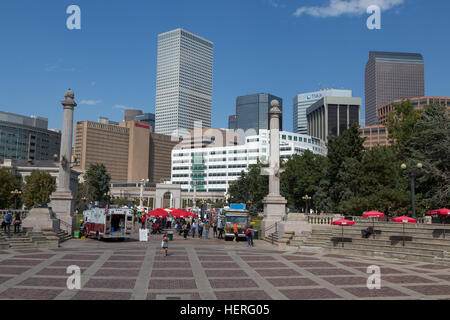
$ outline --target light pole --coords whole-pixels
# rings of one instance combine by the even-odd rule
[[[141,209],[143,206],[143,197],[144,189],[144,185],[149,182],[149,179],[141,179],[140,182],[141,180],[140,193],[140,205],[139,205]]]
[[[17,209],[17,197],[22,194],[22,191],[21,191],[17,189],[13,190],[15,191],[11,191],[11,194],[15,195],[14,196],[15,201],[15,205],[14,207],[16,211]]]
[[[401,167],[404,170],[409,174],[410,178],[411,184],[412,212],[412,218],[414,219],[418,218],[416,217],[415,198],[415,182],[416,172],[415,168],[412,168],[407,170],[408,167],[406,164],[402,164]],[[423,168],[423,164],[422,163],[418,163],[416,166],[419,170]]]
[[[309,214],[309,202],[312,198],[310,196],[306,195],[303,197],[302,198],[306,203],[306,208],[305,213]]]
[[[193,181],[192,182],[194,188],[193,201],[193,209],[196,209],[196,197],[197,185],[197,181],[195,180]]]

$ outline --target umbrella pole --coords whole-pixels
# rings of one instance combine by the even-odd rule
[[[445,227],[446,221],[447,216],[443,216],[443,220],[444,230],[444,240],[446,236],[446,231]]]
[[[343,232],[344,228],[342,225],[342,246],[344,249],[344,230]]]
[[[405,223],[403,223],[403,248],[405,245]]]
[[[375,218],[373,218],[373,237],[375,240]]]

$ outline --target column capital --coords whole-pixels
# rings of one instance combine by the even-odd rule
[[[74,93],[70,88],[66,91],[65,96],[65,100],[64,100],[60,103],[63,105],[64,109],[69,109],[69,108],[73,110],[77,105],[75,101],[74,100]]]

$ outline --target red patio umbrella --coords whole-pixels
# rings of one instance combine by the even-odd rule
[[[400,216],[402,217],[397,217],[392,219],[392,221],[400,223],[403,223],[403,246],[405,246],[405,224],[408,223],[417,223],[417,220],[406,216]]]
[[[443,216],[446,217],[450,216],[450,210],[445,208],[442,209],[434,210],[428,212],[428,214],[433,215]],[[444,239],[446,235],[445,224],[446,220],[444,217],[443,221],[444,227]]]
[[[155,209],[149,213],[148,216],[153,217],[162,217],[160,218],[168,217],[168,213],[163,209]]]
[[[184,210],[180,209],[177,209],[173,211],[172,210],[171,214],[173,218],[189,217],[190,215],[190,213]]]
[[[380,212],[374,211],[370,211],[368,212],[364,212],[362,216],[366,218],[379,218],[385,217],[385,214]],[[374,238],[375,240],[375,220],[373,219],[372,222],[373,220]]]
[[[334,225],[342,226],[342,247],[344,247],[344,226],[351,226],[355,224],[355,222],[353,221],[343,219],[332,222],[334,223],[331,224]]]

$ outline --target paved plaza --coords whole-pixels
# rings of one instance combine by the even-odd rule
[[[141,243],[136,240],[121,242],[100,242],[96,240],[70,240],[57,249],[49,250],[0,251],[0,299],[112,300],[147,300],[283,300],[374,299],[450,299],[450,266],[376,258],[369,258],[339,255],[315,251],[282,252],[262,241],[256,241],[256,248],[248,248],[246,242],[225,242],[214,239],[185,239],[177,236],[170,243],[169,256],[164,258],[160,245],[162,236],[150,236],[149,243]],[[69,290],[66,285],[67,279],[66,267],[77,264],[81,269],[81,290]],[[380,290],[367,290],[367,266],[376,265],[381,268],[382,278]]]

